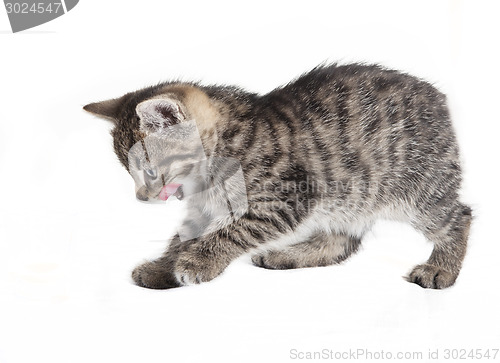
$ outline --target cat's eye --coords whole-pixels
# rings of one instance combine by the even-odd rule
[[[144,170],[144,171],[149,178],[154,180],[155,179],[157,178],[157,172],[155,168],[148,168]]]

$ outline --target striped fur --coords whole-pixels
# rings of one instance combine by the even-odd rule
[[[326,265],[340,262],[356,251],[361,239],[378,218],[387,218],[408,222],[434,243],[434,251],[426,263],[418,266],[409,274],[408,280],[427,288],[444,288],[453,284],[458,276],[466,250],[468,230],[471,220],[471,209],[457,200],[461,177],[458,147],[444,95],[427,82],[412,76],[378,66],[353,64],[320,66],[284,86],[264,95],[250,93],[236,87],[199,85],[192,83],[164,83],[128,94],[118,99],[87,105],[86,110],[114,120],[116,126],[112,131],[116,154],[128,170],[128,150],[145,136],[136,108],[143,101],[161,97],[177,102],[183,117],[196,120],[207,158],[221,157],[238,159],[243,169],[249,206],[242,217],[228,226],[186,242],[173,238],[164,256],[136,268],[132,275],[138,285],[151,288],[167,288],[211,280],[222,272],[232,260],[246,253],[254,254],[253,263],[262,267],[280,269]]]

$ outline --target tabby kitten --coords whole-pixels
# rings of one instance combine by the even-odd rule
[[[120,161],[136,180],[137,198],[144,200],[165,199],[172,195],[182,198],[186,192],[182,188],[192,174],[208,184],[200,190],[207,190],[221,169],[216,160],[238,160],[244,183],[226,183],[226,199],[232,200],[236,194],[246,199],[237,216],[213,218],[211,203],[223,205],[208,196],[202,207],[192,204],[185,227],[199,229],[188,241],[177,235],[172,238],[164,256],[136,267],[132,274],[135,284],[149,288],[162,289],[213,280],[238,256],[251,253],[254,265],[271,269],[286,269],[331,265],[344,260],[357,250],[363,236],[379,218],[407,221],[435,245],[427,263],[416,266],[407,279],[425,288],[445,288],[454,284],[463,263],[471,220],[471,209],[458,200],[461,175],[458,147],[444,95],[427,82],[406,74],[373,65],[321,65],[286,85],[262,96],[229,86],[204,86],[194,83],[168,82],[126,94],[119,98],[86,105],[83,109],[114,121],[112,133],[115,151]],[[199,138],[169,134],[168,129],[191,123]],[[177,163],[175,170],[186,170],[174,175],[168,165]],[[134,145],[142,145],[142,156],[136,153]]]

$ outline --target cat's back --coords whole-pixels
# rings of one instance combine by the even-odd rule
[[[455,137],[451,123],[445,95],[431,84],[412,75],[374,65],[351,64],[322,66],[316,68],[284,86],[276,89],[260,99],[260,114],[272,113],[279,122],[285,122],[298,132],[314,139],[324,139],[326,145],[340,150],[334,151],[351,150],[361,154],[375,154],[385,151],[385,159],[397,157],[408,160],[417,153],[419,156],[458,153],[455,146]],[[406,155],[394,155],[398,152]]]
[[[416,197],[416,192],[437,188],[449,190],[456,189],[460,182],[460,167],[458,157],[458,148],[450,119],[445,96],[431,84],[419,78],[375,65],[352,64],[339,66],[335,65],[317,67],[286,85],[276,89],[259,99],[257,104],[258,122],[271,125],[263,130],[275,128],[279,134],[274,144],[280,145],[280,150],[293,150],[293,161],[308,173],[320,176],[327,181],[331,179],[360,180],[365,184],[391,185],[383,188],[390,194],[406,197],[411,193]],[[272,138],[263,132],[262,138]],[[284,140],[289,140],[288,144],[283,146]]]
[[[303,111],[312,108],[322,106],[333,111],[333,106],[337,106],[336,111],[341,112],[343,107],[348,109],[355,114],[368,109],[372,106],[380,109],[382,105],[399,109],[411,107],[419,103],[436,107],[445,105],[446,99],[444,95],[430,83],[417,77],[396,70],[388,69],[378,65],[351,64],[345,65],[332,64],[327,66],[319,66],[301,76],[282,87],[277,88],[263,97],[262,102],[267,104],[284,99],[293,103]],[[395,110],[388,110],[390,115]]]

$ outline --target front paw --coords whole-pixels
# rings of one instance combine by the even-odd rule
[[[188,252],[180,254],[176,262],[175,269],[175,276],[177,280],[182,285],[197,284],[210,281],[222,273],[228,263],[221,262],[216,256],[207,256],[195,253],[186,253]]]
[[[440,289],[446,288],[454,284],[457,277],[457,275],[450,272],[440,267],[428,264],[423,264],[415,267],[408,277],[408,281],[415,283],[425,288]]]
[[[139,286],[154,289],[165,289],[179,287],[180,285],[176,278],[171,263],[167,260],[162,258],[157,260],[148,262],[138,266],[132,271],[132,277],[135,283]]]

